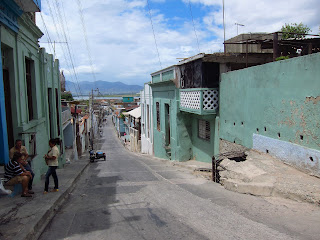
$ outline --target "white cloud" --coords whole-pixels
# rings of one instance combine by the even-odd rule
[[[146,0],[127,1],[123,0],[92,0],[82,2],[87,37],[96,76],[97,80],[116,81],[121,81],[125,83],[140,84],[150,81],[150,73],[160,70],[160,65],[154,37],[151,26]],[[313,31],[313,33],[318,33],[318,28],[320,21],[320,7],[316,0],[294,1],[286,1],[262,0],[258,1],[248,0],[225,0],[226,39],[235,36],[237,29],[234,22],[242,23],[245,27],[239,27],[239,33],[250,32],[273,32],[278,30],[286,23],[294,22],[307,24]],[[179,29],[168,28],[168,20],[163,13],[156,9],[152,9],[151,13],[161,64],[163,68],[177,63],[179,58],[187,57],[198,53],[194,30],[190,20],[181,25]],[[65,1],[59,0],[59,6],[62,17],[64,8],[67,23],[63,23],[74,60],[73,64],[80,81],[85,79],[93,81],[93,77],[90,77],[91,68],[78,9],[77,1]],[[222,8],[221,10],[222,0],[189,0],[194,3],[207,9],[207,14],[200,19],[194,18],[200,46],[200,51],[210,53],[223,50]],[[44,1],[42,5],[42,15],[46,23],[52,41],[65,42],[65,38],[59,20],[58,8],[53,4],[57,1]],[[73,65],[68,59],[69,51],[65,43],[56,43],[56,55],[60,60],[61,68],[73,72]],[[40,15],[38,15],[38,24],[45,34]],[[52,18],[48,4],[49,2],[54,16],[55,23]],[[73,75],[69,75],[70,80],[75,80]],[[165,0],[151,0],[160,3]],[[49,46],[41,43],[49,51]],[[46,35],[41,41],[46,41]],[[188,0],[182,0],[187,4]]]

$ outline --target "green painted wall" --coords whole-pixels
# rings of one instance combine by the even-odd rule
[[[254,132],[268,137],[293,143],[313,149],[320,150],[320,83],[320,53],[314,54],[266,64],[237,71],[222,74],[222,80],[220,86],[220,138],[252,148],[252,136]]]
[[[174,70],[169,70],[171,71],[163,72],[162,75],[162,81],[166,81],[174,79]]]
[[[160,82],[161,81],[161,77],[160,74],[156,74],[158,75],[152,76],[152,82],[155,83]]]

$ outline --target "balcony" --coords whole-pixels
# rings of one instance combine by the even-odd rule
[[[22,1],[20,0],[15,0],[16,4],[25,12],[40,12],[41,10],[41,0],[26,0]]]
[[[218,103],[219,99],[218,89],[216,88],[195,88],[191,89],[180,89],[180,111],[182,111],[196,114],[201,115],[206,115],[215,114],[218,112],[219,102]]]
[[[63,127],[64,128],[68,125],[71,119],[72,118],[70,109],[66,108],[65,110],[64,108],[61,114],[61,116]]]

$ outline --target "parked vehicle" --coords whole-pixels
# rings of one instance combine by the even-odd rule
[[[106,160],[106,154],[104,152],[100,151],[99,150],[95,152],[94,150],[89,150],[90,158],[90,162],[94,162],[96,160],[94,159],[99,159],[103,158],[105,162]]]

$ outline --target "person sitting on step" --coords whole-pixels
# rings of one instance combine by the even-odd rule
[[[6,164],[5,169],[5,174],[4,176],[5,180],[5,184],[8,185],[22,184],[23,193],[22,193],[21,197],[32,197],[32,191],[29,191],[28,186],[30,179],[32,179],[32,174],[28,171],[24,171],[21,167],[20,163],[21,164],[23,160],[22,158],[22,154],[18,152],[15,152],[11,160]]]

